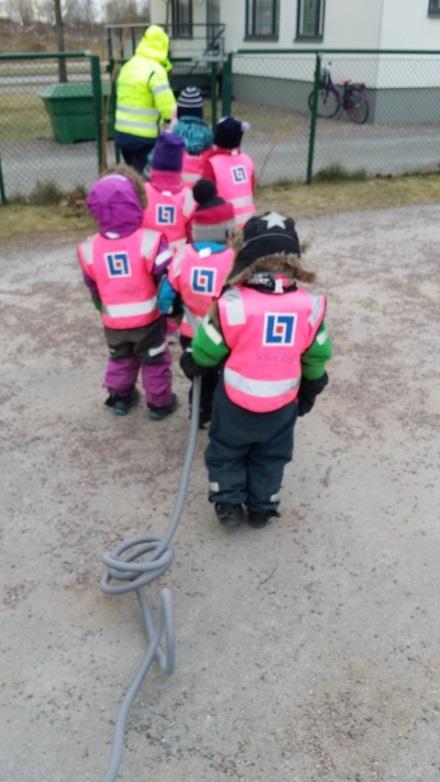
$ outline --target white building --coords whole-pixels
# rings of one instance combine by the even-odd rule
[[[315,52],[323,49],[424,50],[439,50],[439,55],[419,55],[410,57],[401,55],[323,54],[323,61],[332,60],[332,73],[336,82],[343,77],[366,83],[370,96],[371,119],[377,122],[435,121],[440,117],[440,0],[306,0],[150,0],[151,22],[168,26],[172,40],[173,57],[190,56],[196,60],[208,52],[241,52],[233,57],[234,97],[245,101],[274,106],[288,105],[299,110],[305,106],[313,77]],[[244,53],[255,49],[267,51],[267,55]],[[292,54],[277,54],[278,50],[290,50]],[[417,118],[414,118],[414,103],[417,107]]]

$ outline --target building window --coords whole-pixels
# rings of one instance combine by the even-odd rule
[[[278,0],[246,0],[246,39],[276,39],[278,36]]]
[[[193,34],[193,17],[192,0],[172,0],[172,36],[175,38],[192,38]]]
[[[428,15],[431,16],[440,16],[440,0],[429,0],[428,11]]]
[[[324,22],[325,0],[298,0],[297,17],[297,39],[322,39],[323,35]]]

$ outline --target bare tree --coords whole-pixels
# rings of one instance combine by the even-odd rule
[[[29,25],[33,23],[35,18],[35,11],[34,6],[32,0],[16,0],[16,3],[14,4],[15,10],[18,15],[20,21],[22,25]]]
[[[65,51],[64,26],[63,22],[61,6],[61,0],[53,0],[54,4],[55,20],[57,44],[57,48],[60,53]],[[66,62],[64,58],[58,58],[58,66],[59,82],[67,82],[67,75]]]

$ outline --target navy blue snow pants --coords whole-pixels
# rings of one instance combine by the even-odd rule
[[[260,414],[251,412],[231,402],[227,396],[221,379],[215,392],[212,418],[209,433],[209,443],[205,453],[205,460],[209,477],[209,500],[216,503],[245,504],[252,511],[263,511],[276,510],[279,503],[279,494],[285,465],[293,458],[293,434],[297,416],[297,403],[292,403],[272,412]]]

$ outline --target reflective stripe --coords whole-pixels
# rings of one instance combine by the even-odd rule
[[[143,230],[143,234],[141,242],[141,252],[144,257],[150,257],[153,252],[156,243],[158,239],[158,232],[151,230]]]
[[[324,344],[324,343],[328,338],[329,335],[328,334],[327,330],[325,330],[318,334],[318,335],[316,338],[317,343],[320,345]]]
[[[235,198],[231,200],[231,201],[234,207],[240,207],[250,205],[254,206],[254,201],[252,196],[245,196],[247,197]]]
[[[167,342],[165,342],[159,346],[155,348],[151,348],[148,350],[149,356],[153,357],[160,354],[164,352],[167,346]]]
[[[312,311],[307,321],[312,325],[316,325],[319,315],[321,311],[321,296],[314,294],[310,294],[311,301],[312,305]]]
[[[185,198],[183,206],[183,213],[185,217],[189,216],[193,210],[195,205],[193,195],[191,190],[188,190],[185,196]]]
[[[128,317],[149,314],[156,308],[156,296],[150,299],[138,302],[123,304],[103,305],[103,313],[111,317]]]
[[[169,259],[173,258],[172,257],[172,253],[168,250],[164,250],[156,257],[155,262],[155,266],[159,266]]]
[[[157,123],[151,122],[145,122],[124,120],[116,118],[116,124],[121,127],[137,128],[142,129],[157,129]]]
[[[183,259],[185,255],[185,248],[178,250],[178,251],[174,257],[172,269],[172,272],[175,278],[176,277],[180,276],[181,268]]]
[[[140,116],[159,117],[159,113],[156,109],[152,108],[139,108],[131,107],[118,103],[116,107],[116,113],[119,111],[126,113],[135,115]]]
[[[182,178],[183,182],[187,183],[191,183],[196,182],[201,178],[200,174],[194,173],[182,173]]]
[[[167,84],[163,84],[156,87],[152,89],[152,93],[155,95],[165,91],[170,90],[170,87],[168,83]]]
[[[270,498],[270,502],[278,502],[280,499],[280,493],[274,493]]]
[[[232,289],[223,296],[223,302],[225,306],[228,324],[232,326],[241,325],[246,323],[246,317],[244,305],[240,291],[236,289]]]
[[[218,482],[209,482],[209,490],[213,492],[219,492],[220,490],[220,486]]]
[[[224,375],[224,381],[232,387],[250,396],[265,398],[277,397],[290,392],[299,386],[300,382],[300,378],[290,378],[283,380],[273,381],[267,380],[258,380],[247,377],[225,366]]]
[[[219,345],[222,341],[222,336],[213,325],[209,321],[207,316],[202,322],[203,328],[206,334],[211,340],[214,344]]]
[[[176,250],[184,248],[186,246],[187,242],[186,238],[182,238],[184,239],[179,239],[172,241],[169,242],[170,247]]]
[[[93,262],[93,248],[94,236],[84,242],[80,246],[84,261],[87,265],[91,265]]]

